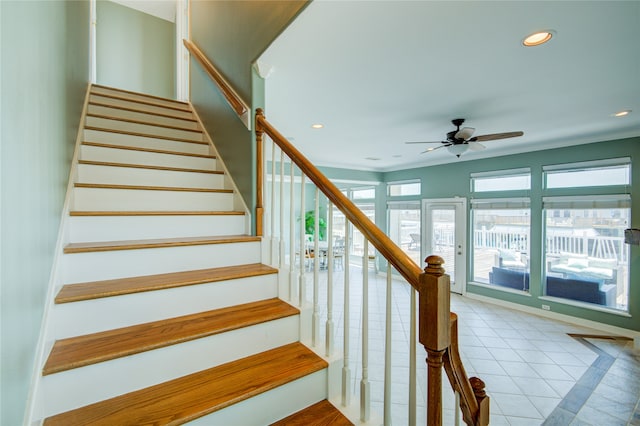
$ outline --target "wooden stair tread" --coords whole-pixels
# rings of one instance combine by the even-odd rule
[[[151,122],[135,119],[126,118],[94,113],[87,113],[86,116],[91,117],[109,120],[138,124],[170,129],[183,131],[202,134],[203,130],[182,127],[178,126]]]
[[[106,148],[119,149],[138,151],[156,153],[174,155],[188,156],[206,158],[214,159],[217,157],[215,155],[205,154],[200,154],[184,152],[157,149],[131,146],[112,144],[101,143],[97,142],[83,141],[82,145],[98,147]]]
[[[79,160],[78,164],[88,165],[103,166],[113,167],[136,168],[155,170],[169,171],[184,172],[201,173],[210,174],[224,174],[224,171],[212,170],[198,169],[161,166],[138,164],[125,163],[109,162],[95,161],[85,160]]]
[[[75,183],[73,187],[80,188],[114,189],[131,190],[146,190],[167,191],[190,192],[226,193],[233,193],[233,190],[229,189],[194,188],[176,187],[156,186],[134,185],[108,184],[86,183]]]
[[[115,92],[127,93],[131,95],[142,96],[153,99],[157,99],[161,101],[170,102],[180,105],[184,107],[188,107],[190,102],[180,101],[176,99],[164,98],[162,96],[150,95],[146,93],[134,92],[130,90],[120,89],[116,87],[111,86],[107,86],[103,84],[92,83],[91,86],[92,89],[96,87],[100,89],[112,90]],[[91,90],[91,93],[94,93],[93,90]]]
[[[340,411],[327,400],[323,400],[272,424],[271,426],[352,426],[355,425],[347,419]]]
[[[55,342],[43,370],[43,375],[56,373],[176,344],[295,315],[299,314],[299,310],[279,299],[275,298],[239,305],[142,324],[81,336],[63,339]]]
[[[122,278],[64,285],[55,298],[55,303],[59,304],[149,291],[215,282],[273,274],[277,273],[277,269],[259,263],[194,270],[170,273]]]
[[[92,106],[96,106],[120,110],[133,112],[150,115],[168,118],[185,121],[194,122],[198,121],[194,118],[189,118],[167,114],[141,109],[137,109],[135,108],[109,104],[104,103],[93,100],[88,102],[88,105]],[[94,93],[94,95],[99,96],[104,96],[99,94]]]
[[[53,416],[45,419],[44,424],[49,426],[62,425],[101,425],[110,426],[118,424],[181,424],[198,418],[326,368],[326,362],[300,343],[293,343],[264,352],[150,387],[136,391]]]
[[[250,242],[258,242],[262,239],[256,236],[240,235],[235,235],[231,236],[207,236],[154,239],[117,241],[95,242],[71,243],[64,247],[64,254],[108,251],[174,247],[198,245]]]
[[[221,216],[230,215],[237,215],[242,216],[246,213],[242,211],[71,211],[69,216],[172,216],[205,215]]]
[[[85,125],[83,130],[90,130],[121,134],[135,136],[157,139],[173,141],[178,142],[191,143],[205,145],[210,144],[206,141],[199,141],[183,138],[168,136],[137,132],[123,130],[113,129],[107,127],[103,127],[89,126]]]

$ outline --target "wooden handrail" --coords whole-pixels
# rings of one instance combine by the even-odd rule
[[[463,417],[466,424],[475,425],[487,425],[489,422],[489,399],[484,393],[484,383],[476,377],[468,378],[459,354],[457,316],[455,313],[450,313],[451,343],[444,356],[444,368],[447,374],[449,380],[454,390],[460,394]]]
[[[262,131],[268,135],[319,189],[374,246],[414,288],[418,289],[419,283],[418,278],[422,271],[419,266],[386,235],[376,225],[372,223],[362,211],[350,200],[321,172],[266,120],[262,110],[258,109],[256,116],[256,131]]]
[[[222,75],[208,59],[200,49],[190,40],[183,39],[184,45],[187,49],[201,65],[217,86],[229,104],[240,118],[241,117],[248,113],[249,109],[245,102],[239,97]]]

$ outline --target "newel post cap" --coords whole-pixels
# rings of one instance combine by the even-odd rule
[[[429,255],[425,260],[427,267],[425,267],[424,272],[428,274],[440,276],[445,274],[445,270],[442,266],[445,262],[443,258],[439,256],[435,255]]]

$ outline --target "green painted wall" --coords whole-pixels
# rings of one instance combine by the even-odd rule
[[[1,287],[1,338],[0,371],[1,379],[0,424],[9,426],[22,424],[57,236],[79,121],[89,77],[89,3],[77,1],[4,1],[0,2],[1,36],[1,173],[0,267]]]
[[[471,161],[462,161],[442,165],[384,173],[384,182],[418,179],[422,180],[422,198],[445,198],[457,196],[471,198],[469,178],[471,173],[496,170],[530,167],[532,176],[532,188],[529,194],[531,198],[531,235],[542,235],[542,197],[546,195],[542,188],[542,166],[619,157],[632,157],[632,227],[640,227],[640,147],[640,137],[550,150]],[[468,292],[539,308],[543,303],[551,306],[552,311],[619,327],[640,331],[640,246],[631,246],[631,269],[629,311],[631,317],[621,316],[537,299],[542,293],[541,281],[543,265],[541,264],[542,238],[531,237],[530,273],[531,279],[531,296],[520,295],[468,284]],[[582,190],[583,194],[597,194],[599,190]],[[386,202],[386,194],[382,193],[382,199]]]
[[[97,83],[118,88],[170,98],[175,98],[175,24],[170,22],[106,0],[97,0],[96,48],[97,54]]]
[[[191,38],[231,84],[239,95],[248,103],[253,111],[259,107],[264,108],[264,81],[253,74],[251,65],[306,5],[307,0],[285,1],[217,1],[195,1],[190,4]],[[255,213],[255,145],[254,136],[237,117],[197,62],[192,59],[190,69],[190,98],[215,144],[249,209]]]

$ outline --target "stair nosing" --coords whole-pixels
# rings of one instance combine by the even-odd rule
[[[233,193],[233,189],[221,189],[199,188],[177,187],[152,186],[138,185],[103,184],[91,183],[82,183],[76,182],[74,185],[75,188],[111,189],[126,190],[164,191],[187,192],[216,193],[227,194]]]
[[[95,106],[126,111],[143,114],[178,120],[191,122],[198,123],[198,120],[194,118],[188,118],[171,115],[152,111],[148,111],[127,107],[115,105],[106,104],[101,102],[93,101],[89,101],[88,104],[90,106]],[[94,95],[100,96],[98,93]]]
[[[158,103],[139,100],[116,95],[112,94],[99,93],[91,92],[90,96],[99,96],[105,98],[134,103],[153,107],[162,108],[173,111],[185,112],[188,113],[193,114],[193,110],[182,108],[163,105]]]
[[[277,298],[271,298],[237,305],[160,320],[63,339],[56,340],[43,369],[43,376],[95,364],[211,336],[300,314],[298,309]],[[76,353],[93,345],[101,346],[100,351],[85,355],[82,359],[77,358],[64,361],[54,359],[61,356],[67,358],[63,352],[70,346],[72,351]],[[260,316],[256,316],[252,310],[263,310],[275,307],[278,312],[259,312]],[[115,341],[122,346],[110,352],[103,349],[111,346]],[[201,327],[202,322],[218,321],[215,327]],[[233,324],[229,320],[229,316],[236,313]],[[184,328],[192,328],[186,334]]]
[[[78,164],[86,165],[101,166],[114,167],[135,168],[155,170],[180,172],[199,173],[222,175],[224,174],[224,171],[200,169],[185,168],[162,166],[138,164],[124,163],[110,162],[106,162],[87,160],[78,160]]]
[[[66,284],[60,289],[55,298],[55,304],[70,303],[116,296],[202,284],[208,283],[278,274],[278,269],[259,263],[239,265],[157,274],[69,284]]]
[[[49,417],[44,420],[44,425],[67,425],[73,418],[76,422],[89,421],[79,417],[83,410],[91,410],[90,418],[96,422],[96,411],[104,412],[112,417],[106,420],[104,415],[98,419],[112,424],[123,420],[112,416],[124,416],[132,422],[143,421],[156,424],[180,424],[197,419],[289,383],[310,375],[327,369],[329,363],[299,342],[295,342],[223,364],[209,369],[203,370],[162,383],[134,391],[63,413]],[[168,407],[168,401],[170,396],[176,406]],[[251,386],[247,386],[247,376],[252,377]],[[175,412],[180,412],[183,417],[175,418]],[[218,385],[224,380],[228,382],[225,386]],[[156,416],[149,420],[150,412]],[[119,407],[114,411],[113,406]]]
[[[164,101],[173,103],[187,107],[190,105],[188,102],[171,99],[149,94],[131,91],[124,89],[117,88],[109,86],[94,83],[90,86],[108,90],[112,90],[117,92],[140,96],[152,99]],[[94,95],[93,91],[90,92]]]
[[[163,128],[188,132],[203,134],[202,130],[186,128],[158,123],[149,122],[145,121],[127,118],[117,117],[101,114],[91,113],[87,112],[86,116],[96,118],[108,120],[119,121],[128,123],[144,125]]]
[[[184,138],[180,138],[158,135],[136,132],[113,129],[93,126],[89,126],[85,125],[83,128],[84,130],[97,131],[120,134],[139,137],[143,137],[153,139],[167,140],[175,142],[192,143],[202,145],[209,145],[208,141],[197,141]]]
[[[171,155],[176,155],[203,158],[215,159],[218,158],[214,155],[206,154],[201,154],[182,152],[163,150],[148,148],[131,146],[121,145],[108,144],[104,143],[87,141],[83,141],[82,144],[88,146],[100,147],[104,148],[132,150],[137,151]]]
[[[76,243],[70,243],[64,247],[63,252],[68,254],[96,252],[130,250],[157,248],[182,247],[186,246],[220,244],[252,242],[259,242],[262,237],[242,235],[240,236],[228,236],[198,237],[176,238],[136,240],[96,242]]]

